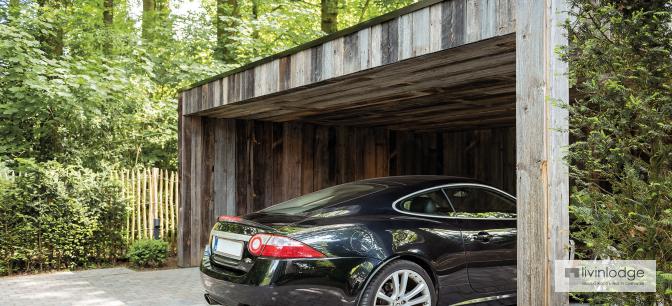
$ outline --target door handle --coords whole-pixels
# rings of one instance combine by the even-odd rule
[[[476,240],[480,241],[487,242],[492,239],[492,235],[487,232],[480,232],[477,234],[473,235],[473,238]]]

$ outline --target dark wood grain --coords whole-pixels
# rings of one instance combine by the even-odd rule
[[[398,20],[396,19],[385,23],[381,24],[381,64],[389,64],[398,61]]]

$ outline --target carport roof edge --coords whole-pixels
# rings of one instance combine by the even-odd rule
[[[225,77],[253,68],[280,58],[300,52],[322,44],[329,41],[352,34],[368,27],[375,25],[380,24],[411,12],[445,1],[446,0],[422,0],[415,3],[368,20],[338,31],[307,42],[283,51],[260,59],[243,65],[191,84],[178,90],[178,94],[183,92]]]

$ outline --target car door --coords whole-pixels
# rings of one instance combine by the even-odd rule
[[[461,221],[448,216],[454,212],[441,187],[436,188],[416,193],[404,198],[397,203],[396,209],[406,214],[414,216],[407,224],[407,228],[401,231],[397,230],[392,232],[396,251],[406,253],[425,253],[436,273],[438,280],[440,302],[447,305],[464,301],[476,297],[469,283],[463,238],[460,229]],[[417,241],[417,244],[403,244],[405,240]],[[402,224],[396,220],[396,226],[398,230]],[[408,239],[416,235],[416,239]]]
[[[494,188],[483,185],[473,184],[453,186],[444,189],[455,211],[453,216],[461,220],[461,228],[466,252],[468,279],[474,291],[482,293],[489,293],[508,292],[516,290],[516,213],[515,198]]]

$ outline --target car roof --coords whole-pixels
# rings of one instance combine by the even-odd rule
[[[457,183],[477,183],[481,184],[484,183],[472,178],[459,177],[455,176],[431,175],[405,175],[403,176],[394,176],[375,178],[358,181],[359,182],[364,182],[385,185],[391,187],[406,187],[410,189],[414,189],[414,187],[423,187],[429,185],[437,185]]]

